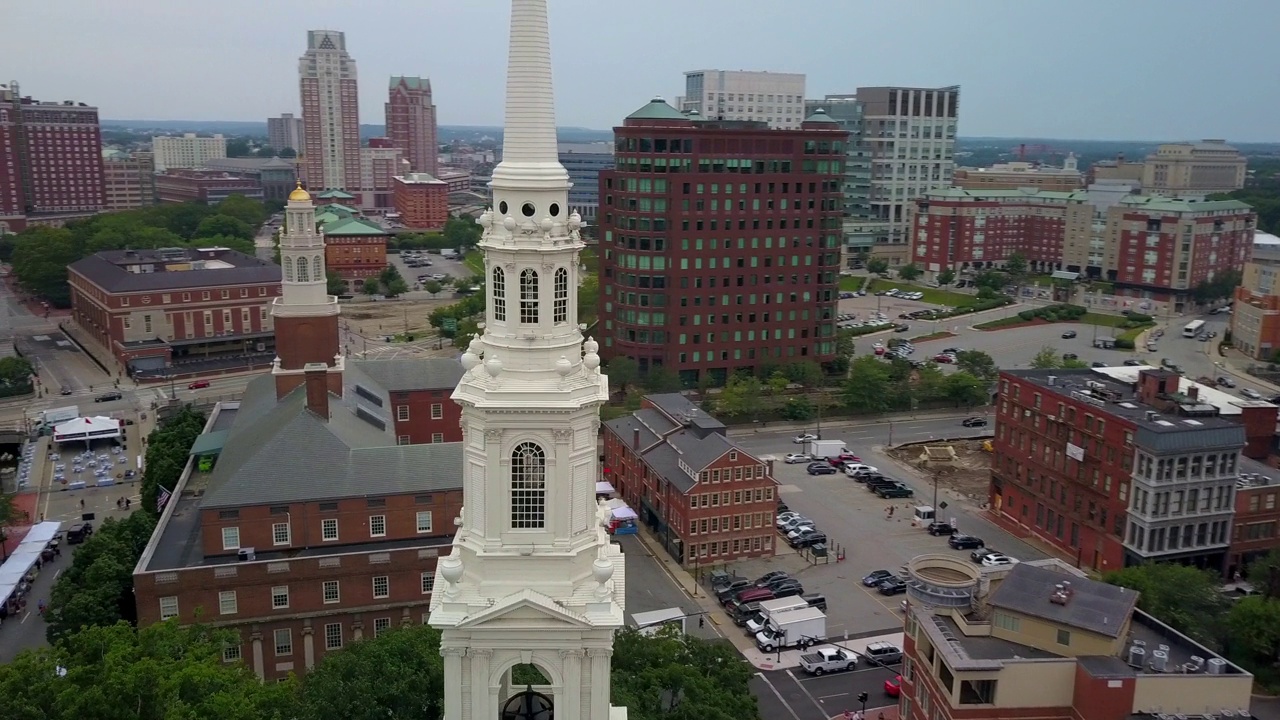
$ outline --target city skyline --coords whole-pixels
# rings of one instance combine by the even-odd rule
[[[805,73],[810,99],[869,85],[962,86],[964,99],[958,132],[966,136],[1179,140],[1220,137],[1236,142],[1280,141],[1269,120],[1280,108],[1280,97],[1259,93],[1243,67],[1263,66],[1267,29],[1280,19],[1280,6],[1249,0],[1231,4],[1235,16],[1250,21],[1232,24],[1231,54],[1213,50],[1222,37],[1203,34],[1203,6],[1188,1],[1116,3],[1088,0],[1065,7],[994,0],[953,6],[926,0],[899,3],[886,8],[863,3],[814,2],[797,14],[794,6],[753,0],[712,0],[694,5],[657,0],[639,15],[620,5],[558,0],[550,6],[560,125],[607,129],[657,94],[672,100],[683,91],[684,71],[710,68]],[[422,7],[382,0],[355,8],[336,3],[283,1],[260,6],[237,0],[199,9],[141,0],[124,12],[79,1],[11,8],[12,33],[5,64],[26,93],[48,100],[70,99],[98,106],[104,119],[263,121],[286,112],[298,113],[296,62],[307,30],[321,27],[346,32],[349,51],[361,66],[361,123],[378,124],[388,77],[413,74],[431,80],[442,125],[501,126],[502,104],[487,89],[501,83],[506,59],[498,33],[478,44],[474,28],[500,27],[509,12],[504,3],[457,4],[434,2]],[[189,28],[184,33],[148,33],[148,42],[117,46],[106,56],[95,50],[103,36],[121,36],[149,25]],[[734,19],[734,33],[698,33],[697,28],[725,26]],[[1214,98],[1187,103],[1197,88],[1213,88]],[[841,27],[825,41],[814,28]],[[194,48],[206,61],[181,62]],[[1161,39],[1156,52],[1137,36]]]

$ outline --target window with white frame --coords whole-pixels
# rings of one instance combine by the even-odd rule
[[[325,650],[334,650],[341,649],[343,645],[343,631],[341,623],[330,623],[324,625]]]
[[[435,576],[434,572],[423,572],[421,575],[421,590],[422,594],[428,594],[433,592]]]
[[[397,435],[397,445],[411,445],[411,436],[406,434],[407,435]]]
[[[322,519],[322,541],[333,541],[338,540],[338,519]]]
[[[440,443],[444,442],[443,433],[433,433],[432,436],[431,443]]]
[[[382,537],[386,535],[386,515],[376,515],[370,516],[369,521],[370,535],[373,537]]]
[[[375,576],[372,580],[373,594],[374,598],[379,599],[384,599],[389,597],[389,576]]]
[[[513,450],[511,461],[511,488],[510,513],[512,529],[543,529],[545,525],[545,506],[546,492],[545,481],[546,459],[543,449],[534,442],[523,442]]]
[[[292,643],[291,630],[287,628],[274,629],[274,651],[276,656],[288,656],[292,654]]]
[[[271,588],[272,609],[287,609],[289,606],[289,590],[288,586],[275,586]]]
[[[390,629],[391,623],[391,619],[387,616],[382,618],[375,618],[373,627],[374,631],[374,636],[377,637],[382,633]]]
[[[242,658],[242,651],[239,642],[223,646],[223,661],[228,663],[240,661]]]
[[[161,621],[179,616],[179,611],[178,598],[174,596],[159,597],[160,617]]]
[[[290,527],[288,523],[273,523],[272,528],[273,545],[286,545],[290,544]]]
[[[506,304],[505,281],[505,273],[501,267],[495,267],[492,274],[492,290],[494,321],[506,322]]]
[[[339,581],[335,580],[324,581],[322,585],[322,596],[324,604],[332,604],[340,602],[340,592]]]
[[[560,268],[555,271],[554,279],[553,322],[557,324],[567,322],[568,292],[569,285],[568,280],[568,274],[566,268]]]
[[[416,528],[418,533],[431,533],[433,528],[432,515],[432,511],[418,511],[416,514]]]
[[[219,594],[219,613],[222,615],[232,615],[238,613],[238,604],[236,591],[221,591]]]
[[[433,403],[430,409],[431,415],[431,419],[435,420],[439,420],[443,418],[443,403]]]
[[[408,421],[410,418],[410,409],[408,405],[397,405],[396,408],[397,421]]]
[[[238,527],[226,527],[222,529],[222,538],[224,550],[228,550],[239,549],[240,545],[240,537]]]
[[[534,269],[526,269],[521,272],[519,281],[520,287],[520,322],[524,324],[536,324],[539,319],[539,298],[538,275]]]

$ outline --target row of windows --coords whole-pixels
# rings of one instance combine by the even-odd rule
[[[401,422],[410,420],[410,405],[396,405],[396,420]],[[443,403],[433,403],[430,407],[430,419],[437,420],[443,419]]]
[[[293,654],[293,645],[292,628],[276,628],[272,634],[272,639],[274,654],[277,658],[288,657]],[[324,641],[324,650],[329,651],[338,650],[343,647],[344,639],[344,628],[342,622],[324,624],[322,634]],[[243,659],[242,646],[238,643],[226,646],[223,650],[223,662],[237,662]],[[382,617],[373,619],[373,633],[375,638],[390,629],[392,621],[390,617]],[[424,625],[427,617],[424,613]]]
[[[320,595],[323,604],[337,604],[341,602],[341,591],[340,580],[327,580],[321,582]],[[290,606],[291,591],[288,585],[270,587],[271,609],[276,610],[287,610]],[[219,591],[219,615],[238,615],[238,590]],[[167,596],[159,598],[160,617],[162,621],[179,616],[179,602],[177,596]],[[375,576],[370,580],[373,599],[386,599],[390,597],[390,576]],[[435,573],[430,571],[420,573],[420,591],[424,596],[429,594],[434,590]]]
[[[728,540],[690,545],[691,554],[699,558],[709,558],[723,556],[732,556],[747,552],[772,550],[773,534],[749,538]]]
[[[172,294],[166,293],[161,295],[161,304],[168,304],[172,302]],[[131,298],[128,296],[120,296],[120,305],[127,308],[131,303]],[[181,295],[181,302],[190,302],[192,293],[184,291]],[[239,297],[244,298],[249,297],[249,288],[239,288]],[[225,289],[220,291],[220,299],[228,299],[231,297],[230,290]],[[151,304],[151,295],[143,295],[139,301],[143,304]],[[201,295],[201,299],[206,301],[211,299],[211,291],[202,291]],[[258,296],[266,296],[268,293],[268,288],[264,287],[258,287]]]
[[[274,546],[286,546],[291,544],[291,522],[272,523],[272,541]],[[340,539],[338,518],[321,518],[321,540],[325,542],[334,542]],[[225,527],[221,530],[223,550],[238,550],[241,546],[240,527]],[[369,538],[385,537],[387,533],[387,515],[373,515],[368,518]],[[416,533],[425,534],[433,532],[433,524],[432,511],[417,511],[416,516]]]
[[[689,520],[689,534],[702,534],[724,532],[773,526],[773,514],[767,513],[751,513],[720,516]]]
[[[519,274],[519,321],[523,324],[535,324],[539,322],[539,280],[537,271],[527,267]],[[554,272],[553,291],[553,323],[560,324],[568,321],[568,271],[564,268],[559,268]],[[492,274],[492,291],[494,320],[505,322],[507,318],[507,293],[505,271],[500,267],[494,267]]]

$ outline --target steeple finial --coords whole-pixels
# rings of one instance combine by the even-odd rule
[[[503,165],[558,163],[558,157],[547,10],[546,0],[512,0],[503,149]]]

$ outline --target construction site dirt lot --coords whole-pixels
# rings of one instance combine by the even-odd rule
[[[451,298],[431,299],[407,299],[398,298],[376,301],[342,302],[341,319],[351,331],[370,338],[401,333],[426,334],[435,332],[428,322],[429,313],[442,306],[453,304],[456,300]]]
[[[976,503],[984,502],[989,490],[991,453],[983,449],[985,439],[931,442],[902,445],[891,449],[886,452],[896,460],[917,470],[932,482],[936,479],[939,486],[963,495]],[[936,448],[950,446],[955,452],[955,460],[948,462],[921,462],[925,446]]]

